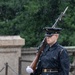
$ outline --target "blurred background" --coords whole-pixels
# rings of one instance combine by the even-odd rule
[[[44,33],[43,28],[49,26],[47,27],[51,27],[55,22],[55,21],[58,17],[64,10],[67,6],[69,7],[65,15],[62,19],[62,21],[58,22],[58,25],[57,26],[62,28],[63,29],[60,35],[59,42],[61,44],[64,46],[74,46],[75,44],[75,16],[75,0],[0,0],[0,35],[19,35],[25,39],[25,43],[26,43],[24,47],[37,47],[40,43],[44,37]]]

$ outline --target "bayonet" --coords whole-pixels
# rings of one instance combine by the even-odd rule
[[[61,21],[61,19],[65,14],[68,8],[68,5],[65,9],[59,16],[56,20],[52,27],[53,28],[55,28],[57,24],[58,21]]]

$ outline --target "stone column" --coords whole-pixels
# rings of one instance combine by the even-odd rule
[[[16,75],[15,72],[18,74],[19,73],[19,57],[21,57],[21,48],[25,44],[25,40],[23,39],[20,36],[0,36],[0,75],[7,75],[5,73],[6,72],[6,65],[5,64],[8,63],[8,71],[7,71],[8,75]],[[12,69],[14,69],[12,70]],[[4,69],[3,68],[4,68]],[[3,69],[3,70],[2,69]]]
[[[75,51],[73,54],[73,60],[74,72],[73,70],[72,74],[75,75]]]
[[[75,46],[67,46],[69,47],[64,47],[68,50],[69,56],[73,56],[73,61],[74,62],[70,63],[71,70],[72,70],[69,75],[75,75]]]

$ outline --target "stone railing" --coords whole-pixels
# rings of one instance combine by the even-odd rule
[[[21,65],[21,67],[20,71],[21,75],[30,75],[28,74],[27,74],[25,70],[28,65],[30,65],[30,64],[33,60],[35,58],[36,50],[37,52],[36,48],[23,48],[22,51]],[[68,46],[70,47],[65,47],[67,50],[69,54],[69,56],[72,56],[74,58],[72,59],[73,61],[70,65],[71,69],[70,70],[70,75],[75,75],[75,46]]]

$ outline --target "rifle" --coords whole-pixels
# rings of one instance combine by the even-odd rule
[[[38,53],[37,53],[35,58],[31,64],[30,64],[29,69],[28,69],[25,71],[29,72],[27,71],[30,69],[32,71],[28,73],[31,73],[35,71],[37,63],[41,54],[44,49],[46,45],[46,42],[45,37],[38,48]],[[54,27],[58,24],[56,23],[61,20],[61,19],[64,15],[68,8],[67,6],[65,10],[64,11],[64,12],[61,13],[57,19],[52,27],[52,28],[56,28]]]
[[[41,54],[44,49],[46,45],[46,40],[45,37],[37,49],[38,51],[36,55],[36,56],[33,61],[30,65],[31,66],[27,66],[26,70],[29,74],[30,73],[30,75],[31,75],[31,73],[33,73],[35,71],[37,63]]]
[[[44,38],[37,50],[38,50],[38,53],[37,53],[35,58],[31,64],[30,63],[30,67],[34,70],[36,69],[36,66],[39,58],[46,45],[46,41],[45,38]]]

